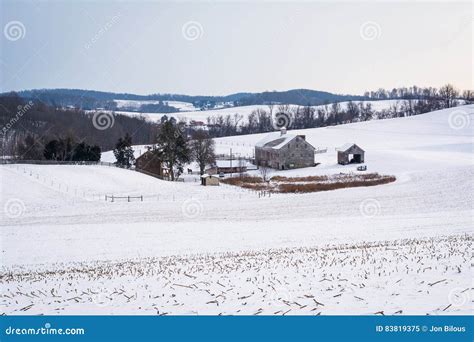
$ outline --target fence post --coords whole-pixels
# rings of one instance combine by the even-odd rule
[[[112,199],[111,202],[114,202],[114,195],[112,195]]]
[[[141,195],[141,200],[143,203],[143,195]]]
[[[107,201],[107,195],[105,195],[105,201]]]
[[[127,201],[130,202],[130,196],[127,196]]]

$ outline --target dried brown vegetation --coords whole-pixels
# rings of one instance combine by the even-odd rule
[[[372,186],[390,183],[396,180],[396,176],[382,175],[375,173],[369,173],[365,174],[344,174],[298,177],[292,177],[276,176],[272,177],[268,183],[263,181],[261,177],[238,177],[223,179],[223,183],[259,191],[268,191],[276,193],[304,193],[326,191],[347,188]]]
[[[390,183],[395,181],[397,179],[393,176],[382,176],[382,178],[373,179],[367,180],[348,180],[343,182],[323,183],[308,183],[304,184],[284,183],[278,185],[278,192],[283,193],[303,193],[334,190],[345,188],[374,186],[378,185]]]

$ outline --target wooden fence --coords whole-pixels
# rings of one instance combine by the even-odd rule
[[[109,195],[105,195],[105,201],[111,200],[109,201],[113,202],[118,199],[127,199],[127,202],[131,202],[131,200],[136,199],[140,199],[141,202],[143,202],[143,195],[137,196],[119,196]]]

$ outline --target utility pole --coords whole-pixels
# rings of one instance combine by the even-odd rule
[[[230,148],[230,163],[231,177],[233,176],[232,171],[232,148]]]

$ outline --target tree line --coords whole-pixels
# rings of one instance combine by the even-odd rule
[[[453,107],[462,103],[474,103],[474,92],[467,90],[460,92],[449,84],[438,89],[434,88],[420,88],[416,87],[404,88],[396,88],[392,91],[398,98],[387,109],[375,110],[370,103],[348,101],[345,106],[338,102],[317,106],[302,106],[274,104],[268,104],[266,109],[260,108],[252,111],[245,120],[243,115],[237,113],[226,115],[216,115],[207,118],[210,137],[218,137],[269,132],[275,130],[279,125],[278,121],[282,121],[285,127],[295,129],[315,128],[371,120],[410,116],[421,114],[436,110]],[[373,99],[386,99],[381,95],[374,95]],[[387,94],[382,89],[379,94]]]
[[[14,93],[0,95],[0,133],[2,156],[22,158],[24,145],[31,145],[32,139],[39,146],[46,146],[50,141],[57,140],[56,146],[62,145],[64,141],[72,141],[81,149],[83,143],[89,146],[97,146],[102,150],[111,150],[118,139],[128,133],[134,136],[136,144],[149,144],[153,142],[158,130],[158,125],[147,120],[143,117],[131,117],[123,115],[116,115],[111,112],[88,112],[76,109],[62,109],[53,107],[37,100],[28,102]],[[102,127],[98,125],[102,119],[108,119],[107,126]],[[56,155],[62,155],[66,159],[71,158],[70,154],[62,152]],[[37,147],[38,157],[43,153],[39,152]]]
[[[174,181],[179,178],[184,171],[185,165],[193,161],[197,163],[200,171],[201,176],[205,171],[207,166],[214,164],[216,159],[215,152],[215,143],[208,133],[202,130],[195,130],[190,137],[186,133],[184,123],[173,120],[164,120],[160,125],[158,133],[154,144],[150,147],[148,152],[153,153],[164,165],[169,171],[170,180]],[[115,165],[126,168],[131,168],[135,162],[132,137],[127,134],[124,138],[120,138],[117,142],[113,151],[116,158]]]
[[[96,145],[90,145],[83,141],[76,141],[73,137],[69,136],[62,138],[57,138],[49,140],[50,141],[44,140],[45,144],[42,143],[33,136],[28,134],[25,139],[18,144],[16,158],[22,160],[40,160],[63,161],[90,161],[95,162],[100,161],[101,155],[101,148]]]

